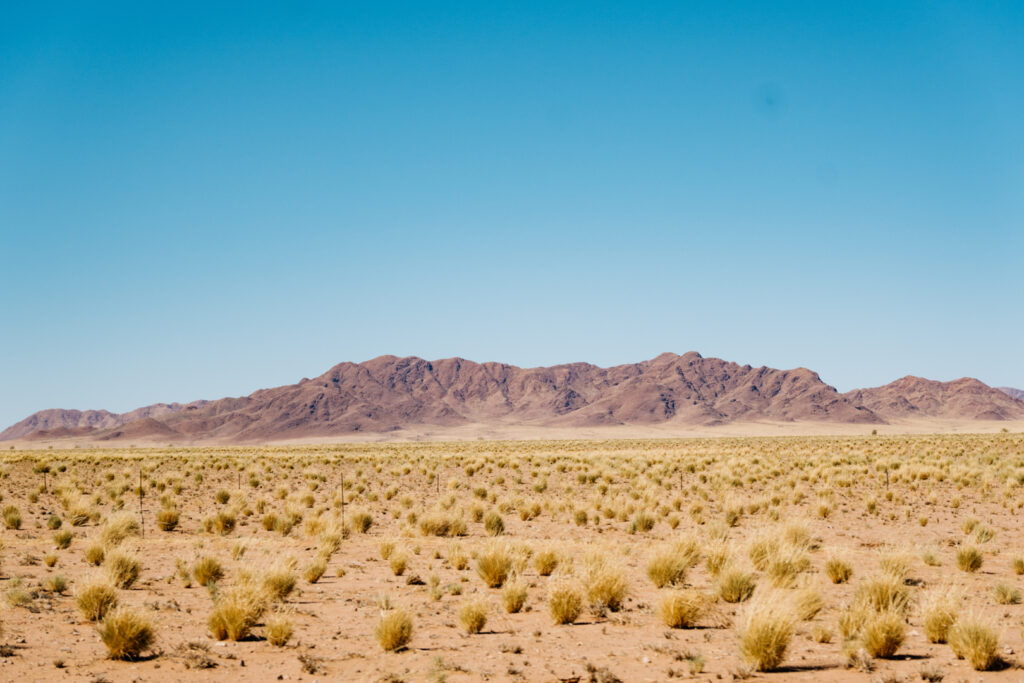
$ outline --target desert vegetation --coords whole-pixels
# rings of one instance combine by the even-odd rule
[[[307,676],[352,680],[648,680],[769,677],[787,680],[945,680],[1015,678],[1024,635],[1021,577],[1024,573],[1024,436],[948,436],[529,442],[384,443],[282,447],[7,450],[0,461],[3,517],[0,585],[4,592],[0,667],[6,680],[60,677],[167,680],[237,677],[241,680]]]

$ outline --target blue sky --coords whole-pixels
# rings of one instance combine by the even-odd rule
[[[29,3],[5,8],[0,33],[0,425],[47,407],[130,409],[146,403],[237,395],[319,374],[335,363],[385,354],[498,360],[526,366],[581,360],[608,365],[690,350],[754,365],[812,368],[842,390],[881,384],[908,373],[946,380],[970,374],[990,383],[1024,386],[1024,278],[1024,3],[894,3],[302,3],[167,3]]]

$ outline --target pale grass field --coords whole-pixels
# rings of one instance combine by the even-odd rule
[[[440,680],[635,681],[762,679],[787,680],[1018,680],[1023,678],[1021,580],[1024,569],[1024,435],[952,435],[338,444],[265,448],[12,450],[0,458],[2,525],[0,680]]]

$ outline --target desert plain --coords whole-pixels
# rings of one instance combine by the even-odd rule
[[[1008,680],[1024,679],[1024,528],[1024,434],[1007,433],[815,436],[296,444],[260,447],[10,448],[1,455],[0,680],[132,681],[275,680],[433,681]]]

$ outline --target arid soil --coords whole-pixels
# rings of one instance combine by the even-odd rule
[[[1021,680],[1023,604],[997,601],[995,588],[1022,589],[1013,561],[1024,554],[1021,510],[1024,505],[1024,435],[998,434],[658,440],[348,444],[263,448],[4,451],[1,507],[18,509],[21,527],[3,529],[0,680],[130,681],[407,680],[639,681],[761,679],[818,681],[921,680],[922,671],[952,680]],[[141,517],[143,528],[105,550],[131,550],[143,565],[137,582],[116,592],[121,604],[139,608],[151,620],[156,639],[137,661],[110,660],[96,625],[82,617],[74,596],[87,577],[105,574],[84,559],[108,522]],[[882,576],[895,576],[910,600],[900,618],[905,635],[894,656],[853,660],[862,636],[842,633],[840,618],[856,602],[859,586]],[[820,594],[823,609],[797,625],[779,669],[759,673],[740,653],[745,614],[770,596],[793,603],[806,590]],[[281,601],[273,601],[245,641],[217,641],[208,628],[214,597],[274,567],[293,571],[297,587]],[[983,674],[926,635],[922,617],[930,594],[953,592],[962,616],[980,617],[997,634],[999,661]],[[677,588],[707,597],[707,608],[693,628],[667,628],[657,607],[670,588],[657,588],[647,574],[652,558],[677,540],[699,549]],[[596,556],[625,578],[625,602],[616,610],[589,603],[574,624],[553,624],[546,598],[555,582],[581,581]],[[501,589],[487,587],[476,570],[478,554],[497,543],[510,546],[529,592],[523,612],[505,613]],[[373,635],[383,607],[404,608],[413,616],[414,633],[406,649],[384,653]],[[790,549],[804,560],[783,580],[754,561],[756,542],[782,536],[802,539]],[[724,551],[728,566],[750,570],[757,587],[744,603],[723,602],[709,558]],[[211,590],[182,577],[201,556],[219,559],[225,574]],[[458,617],[463,605],[480,597],[491,607],[482,633],[467,635]],[[277,614],[291,620],[295,633],[283,647],[265,641],[266,620]],[[426,536],[422,522],[433,516],[464,521],[465,536]],[[847,561],[854,572],[846,583],[833,583],[823,568],[830,557]],[[558,551],[561,566],[550,576],[540,576],[534,560],[549,548]],[[984,560],[977,572],[958,569],[957,552],[976,547]],[[156,516],[163,507],[181,512],[174,531],[158,530]],[[302,577],[311,561],[327,555],[327,571],[314,584]],[[55,549],[53,516],[74,536],[67,549]],[[399,577],[384,556],[393,545],[391,556],[408,555],[408,565]],[[219,513],[236,519],[236,527],[221,534],[211,521]],[[492,537],[480,520],[500,515],[505,531]],[[270,514],[295,520],[291,529],[264,528]],[[42,589],[55,574],[68,579],[62,594]],[[336,551],[321,554],[334,531],[345,536]],[[373,520],[364,534],[354,527],[363,514]]]

